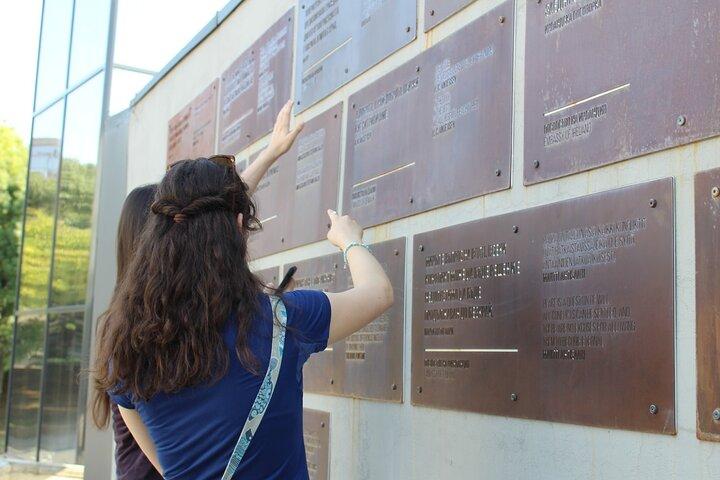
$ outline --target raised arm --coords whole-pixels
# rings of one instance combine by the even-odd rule
[[[342,293],[327,293],[332,310],[328,345],[338,341],[359,330],[379,316],[393,304],[393,288],[381,265],[369,251],[361,246],[352,246],[347,251],[347,260],[353,282],[354,287]],[[355,221],[348,216],[339,217],[335,211],[328,211],[332,226],[327,236],[329,241],[342,250],[353,242],[362,243],[362,229]]]
[[[262,178],[273,163],[290,149],[296,138],[304,126],[304,122],[299,122],[293,130],[290,130],[290,120],[293,104],[292,100],[289,100],[282,109],[278,115],[274,126],[269,145],[240,175],[243,181],[248,185],[251,194],[253,193]]]

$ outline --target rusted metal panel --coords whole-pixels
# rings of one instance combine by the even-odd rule
[[[330,419],[330,413],[323,411],[303,408],[303,433],[309,478],[312,480],[327,480],[329,471],[329,453],[330,445],[329,441]]]
[[[360,331],[328,347],[326,351],[312,357],[304,369],[304,380],[305,390],[311,392],[346,396],[358,398],[396,402],[403,402],[403,362],[405,239],[401,238],[371,245],[372,252],[385,269],[393,285],[395,296],[395,303],[389,310]],[[349,271],[342,268],[342,255],[334,254],[298,264],[297,289],[318,287],[333,292],[345,291],[352,286]],[[324,275],[328,283],[316,283]],[[332,272],[334,284],[330,283],[328,272]]]
[[[665,179],[415,235],[413,269],[412,404],[543,420],[669,434],[675,434],[674,359],[674,216],[672,179]]]
[[[720,134],[720,21],[720,4],[715,0],[662,1],[652,0],[623,1],[615,0],[545,0],[527,3],[524,176],[525,184],[531,184],[594,168]]]
[[[260,270],[253,272],[265,285],[271,284],[277,287],[281,280],[279,274],[280,270],[279,266]]]
[[[696,292],[697,391],[697,437],[703,440],[720,441],[720,271],[718,267],[720,263],[720,168],[698,173],[695,179]]]
[[[301,0],[299,14],[297,63],[295,75],[295,91],[297,111],[303,111],[416,38],[417,9],[415,0]]]
[[[374,225],[479,195],[509,188],[512,126],[513,29],[514,13],[513,2],[508,1],[402,66],[350,97],[343,212],[351,214],[364,226]]]
[[[293,46],[294,38],[294,7],[284,15],[247,50],[241,54],[221,76],[221,91],[220,132],[217,151],[233,155],[271,131],[277,115],[291,95]]]
[[[425,13],[424,18],[425,32],[427,32],[443,21],[476,0],[427,0],[425,3]]]
[[[250,241],[251,255],[256,258],[324,239],[328,230],[327,208],[338,209],[338,187],[341,134],[342,104],[338,104],[307,122],[290,151],[273,165],[257,187],[254,197],[258,207],[258,216],[263,226],[263,230],[252,235]],[[256,154],[249,160],[254,161]]]

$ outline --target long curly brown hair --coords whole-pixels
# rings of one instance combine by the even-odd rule
[[[256,361],[248,345],[248,335],[259,304],[260,282],[250,271],[246,258],[248,234],[259,227],[248,188],[233,169],[200,158],[178,162],[168,171],[159,186],[150,217],[137,243],[135,253],[119,283],[99,331],[94,385],[93,420],[98,427],[107,427],[110,408],[108,392],[119,394],[129,393],[135,398],[147,401],[159,392],[174,393],[184,388],[218,380],[228,371],[230,359],[223,337],[223,331],[234,309],[239,327],[235,343],[236,354],[245,367],[255,372]],[[242,214],[242,230],[238,224],[238,214]]]

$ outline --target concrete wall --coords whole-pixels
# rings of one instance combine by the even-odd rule
[[[720,479],[720,444],[698,441],[695,435],[696,413],[695,287],[693,174],[720,165],[720,137],[528,187],[523,186],[524,91],[525,65],[525,0],[516,0],[512,188],[369,229],[364,239],[371,242],[407,236],[409,253],[413,251],[412,236],[417,233],[665,177],[676,178],[676,325],[676,394],[677,436],[648,434],[415,407],[410,404],[410,309],[412,292],[408,290],[405,297],[406,325],[404,390],[407,398],[401,405],[306,394],[305,406],[331,412],[331,479],[439,478],[598,479]],[[165,169],[168,120],[214,79],[296,1],[286,0],[246,0],[213,34],[194,50],[134,107],[131,114],[129,140],[128,191],[141,184],[159,180]],[[420,33],[416,40],[299,116],[307,120],[352,94],[500,4],[500,0],[478,0],[427,34]],[[321,242],[256,260],[258,269],[334,252],[328,242]],[[424,30],[422,14],[426,0],[418,0],[418,33]],[[407,255],[406,286],[411,284],[411,255]],[[266,138],[249,147],[248,154],[261,148]]]

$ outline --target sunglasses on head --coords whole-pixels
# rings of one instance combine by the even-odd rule
[[[235,169],[235,157],[232,155],[222,154],[218,154],[206,158],[207,160],[227,168],[231,168]],[[168,165],[167,170],[168,171],[174,167],[178,162]]]

